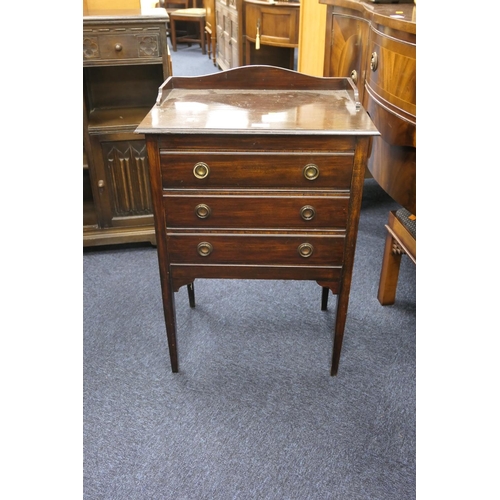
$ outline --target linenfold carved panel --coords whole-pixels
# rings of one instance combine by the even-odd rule
[[[102,143],[108,171],[108,178],[114,194],[114,203],[113,211],[116,216],[147,215],[152,213],[152,207],[146,146],[143,141],[123,141],[111,143]]]

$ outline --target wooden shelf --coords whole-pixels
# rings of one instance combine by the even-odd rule
[[[139,107],[108,109],[98,109],[94,110],[89,113],[89,133],[98,133],[107,129],[114,129],[118,130],[127,129],[135,129],[147,114],[150,110],[152,106],[147,107]]]

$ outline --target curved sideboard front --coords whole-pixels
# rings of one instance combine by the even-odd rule
[[[368,163],[368,168],[377,182],[394,200],[412,213],[416,212],[416,7],[413,3],[381,4],[352,0],[318,0],[327,5],[327,24],[325,42],[324,76],[347,76],[353,79],[358,87],[362,103],[382,135],[373,139],[372,151]]]

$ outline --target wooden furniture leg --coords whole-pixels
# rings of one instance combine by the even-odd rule
[[[322,291],[321,308],[322,311],[326,311],[327,310],[329,294],[330,291],[328,287],[322,287]]]
[[[177,42],[176,31],[175,20],[171,16],[170,21],[170,32],[172,47],[173,51],[176,52],[177,50]]]
[[[194,287],[194,283],[191,283],[187,285],[188,294],[189,300],[189,304],[191,308],[194,308],[195,306],[195,300]]]
[[[177,373],[178,371],[177,342],[176,344],[176,322],[175,299],[174,293],[169,279],[162,277],[161,281],[162,287],[162,295],[167,336],[172,372]]]
[[[386,236],[383,258],[378,293],[378,300],[383,305],[394,305],[399,274],[400,265],[402,256],[401,253],[392,251],[395,241],[391,233],[388,232]]]
[[[382,305],[391,305],[395,303],[396,292],[402,255],[405,254],[416,264],[416,218],[407,210],[402,208],[397,211],[393,211],[389,213],[389,220],[386,226],[387,232],[385,244],[377,298]]]

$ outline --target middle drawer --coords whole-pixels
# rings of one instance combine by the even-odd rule
[[[260,195],[256,196],[240,195],[227,195],[204,193],[195,195],[177,194],[164,195],[163,202],[167,228],[236,228],[240,229],[251,228],[255,229],[259,228],[322,229],[345,228],[347,219],[349,196],[344,194],[326,196],[294,196]]]

